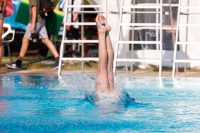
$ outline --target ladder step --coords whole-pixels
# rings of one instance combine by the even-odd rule
[[[180,12],[180,15],[184,15],[195,14],[200,14],[200,12],[196,13],[192,12],[188,13],[190,12]]]
[[[180,6],[179,9],[200,9],[199,6]]]
[[[123,14],[137,14],[135,13],[142,14],[154,14],[152,13],[157,14],[161,12],[151,11],[123,11],[122,15]],[[119,12],[111,11],[108,13],[115,14],[119,14]]]
[[[127,62],[160,62],[160,59],[132,59],[122,58],[118,59],[120,58],[116,59],[116,61]]]
[[[184,45],[189,44],[193,45],[198,44],[199,46],[200,42],[176,42],[176,44],[183,44]]]
[[[93,14],[104,13],[106,12],[100,11],[75,11],[72,13],[84,14]],[[69,12],[71,13],[73,12]]]
[[[150,29],[154,30],[158,28],[156,27],[137,27],[131,26],[130,29],[131,31],[132,29],[137,30]],[[164,30],[172,30],[172,26],[170,25],[163,25],[162,28]],[[173,27],[174,30],[176,30],[176,27]]]
[[[161,42],[159,41],[118,41],[118,44],[161,44]]]
[[[162,26],[162,24],[148,23],[120,23],[120,26]]]
[[[178,24],[178,26],[200,26],[200,24]]]
[[[67,5],[66,9],[67,8],[76,7],[89,8],[98,8],[99,7],[104,8],[106,6],[104,5]]]
[[[151,4],[147,3],[144,3],[140,4],[136,4],[131,6],[141,6],[141,5],[146,7],[149,6],[158,6],[160,5],[158,4],[154,4],[156,3]],[[171,7],[178,7],[179,4],[171,4],[163,3],[162,6],[166,7],[170,7],[168,6],[171,5]],[[124,6],[125,6],[125,5],[124,4]],[[160,8],[161,7],[159,7],[159,8]]]
[[[96,25],[96,23],[94,22],[86,22],[88,23],[84,22],[74,22],[72,23],[66,23],[66,25]]]
[[[165,7],[169,7],[171,4],[171,7],[178,7],[180,5],[178,4],[174,4],[170,3],[172,4],[163,3],[164,8]]]
[[[161,26],[162,24],[148,23],[120,23],[121,26],[128,26],[126,25],[133,26]],[[88,22],[90,23],[83,22],[79,22],[77,23],[66,23],[66,25],[96,25],[96,23],[94,22]]]
[[[83,57],[79,58],[75,58],[69,57],[71,58],[66,57],[62,57],[64,58],[61,58],[61,60],[70,60],[83,61],[98,61],[100,59],[95,57],[91,58],[88,57],[82,58]]]
[[[62,42],[67,43],[98,43],[100,41],[96,40],[65,40]]]
[[[146,5],[135,5],[129,6],[131,5],[127,6],[129,5],[125,6],[125,5],[121,7],[124,8],[131,8],[135,9],[133,8],[138,9],[158,9],[162,7],[160,6],[157,4],[158,5],[154,4],[150,4]]]
[[[197,63],[195,62],[200,62],[200,59],[192,59],[188,60],[182,59],[177,59],[173,62],[186,63],[193,62]]]

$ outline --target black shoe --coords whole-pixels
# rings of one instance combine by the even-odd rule
[[[21,69],[21,62],[17,61],[12,63],[6,64],[7,67],[13,69],[17,69],[17,70]]]
[[[59,60],[56,60],[54,64],[52,65],[51,69],[57,69],[59,66]],[[63,66],[64,65],[63,61],[61,65]]]

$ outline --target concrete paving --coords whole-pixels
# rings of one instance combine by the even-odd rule
[[[48,76],[53,75],[51,76],[56,76],[58,75],[58,71],[56,70],[45,69],[45,70],[40,69],[28,70],[15,70],[9,69],[5,75],[22,75],[39,76]],[[129,72],[122,71],[118,71],[117,70],[116,75],[120,75],[134,77],[159,77],[159,73],[158,72],[150,71],[135,71],[131,73]],[[186,72],[188,73],[179,72],[179,74],[174,77],[194,77],[196,78],[200,77],[200,72]],[[62,75],[69,75],[74,72],[82,73],[82,71],[80,70],[72,71],[62,70]],[[172,77],[172,73],[170,72],[162,72],[162,77]],[[96,75],[96,71],[95,70],[93,71],[84,71],[85,74],[90,75]]]

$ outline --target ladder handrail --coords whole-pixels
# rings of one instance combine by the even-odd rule
[[[180,33],[179,28],[183,26],[187,28],[185,32],[188,33],[188,28],[188,27],[195,26],[195,27],[200,26],[200,24],[188,24],[188,21],[189,19],[187,15],[187,23],[185,24],[180,24],[180,19],[181,15],[198,14],[200,14],[198,11],[198,13],[190,12],[189,13],[189,9],[199,9],[199,6],[190,6],[189,1],[189,0],[187,2],[187,6],[182,6],[182,2],[183,1],[179,0],[178,10],[177,19],[177,25],[176,40],[174,50],[173,62],[172,71],[172,77],[175,78],[175,73],[176,63],[185,63],[199,62],[200,60],[200,59],[187,59],[187,47],[188,43],[190,45],[196,45],[200,44],[200,41],[188,41],[187,37],[189,36],[187,35],[189,34],[186,34],[186,41],[180,41],[178,37],[179,37],[178,34]],[[184,45],[186,46],[185,49],[185,59],[177,59],[177,52],[178,44],[180,45]],[[186,64],[184,66],[184,72],[186,72]],[[181,9],[187,9],[187,11],[181,11]]]
[[[116,65],[117,61],[130,61],[128,62],[135,61],[140,61],[145,62],[152,61],[159,62],[159,77],[161,77],[162,65],[162,6],[163,4],[161,0],[158,4],[147,4],[133,5],[129,6],[129,5],[124,6],[124,0],[121,0],[121,5],[120,9],[118,31],[117,40],[118,40],[115,47],[114,63],[113,66],[113,72],[116,76]],[[119,44],[127,44],[125,43],[130,44],[160,44],[160,54],[159,59],[131,59],[117,58],[118,54]],[[155,28],[160,34],[160,40],[158,41],[122,41],[120,40],[121,26],[125,26],[123,25],[134,26],[144,26],[142,27],[149,26],[155,26]],[[122,15],[124,12],[122,10],[126,8],[139,9],[143,8],[147,9],[148,8],[155,9],[159,9],[159,14],[160,14],[159,18],[158,23],[126,23],[122,22]],[[155,14],[158,14],[158,11],[156,11]],[[137,13],[137,11],[134,12]],[[132,13],[131,11],[130,13]],[[142,13],[141,11],[140,13]]]
[[[122,5],[124,4],[124,0],[121,0],[121,4],[119,17],[119,21],[117,22],[119,22],[118,26],[117,39],[118,40],[120,40],[120,34],[121,28],[120,23],[122,20],[122,14],[123,10]],[[117,64],[116,60],[118,52],[118,49],[119,45],[117,41],[115,48],[114,60],[113,67],[113,74],[116,75],[116,62]]]

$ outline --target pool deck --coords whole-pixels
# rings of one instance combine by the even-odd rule
[[[45,70],[40,69],[30,70],[16,70],[8,69],[6,74],[3,75],[19,75],[36,76],[56,76],[58,75],[58,71],[56,70],[45,69]],[[117,70],[116,75],[120,75],[134,77],[158,77],[159,75],[159,73],[158,72],[150,71],[135,71],[131,73],[130,72],[118,71]],[[178,72],[180,73],[177,75],[176,74],[176,78],[181,77],[194,77],[196,78],[200,77],[200,72],[187,72],[186,74],[182,72]],[[62,70],[62,75],[69,75],[73,72],[83,73],[82,72],[81,70],[73,71]],[[170,72],[162,72],[162,77],[172,77],[172,73]],[[96,71],[85,71],[84,73],[88,75],[96,75]]]

